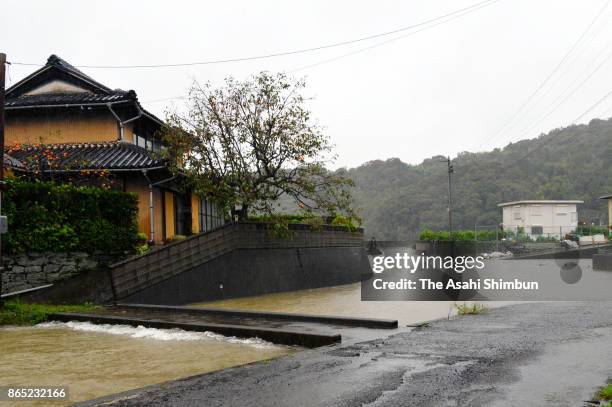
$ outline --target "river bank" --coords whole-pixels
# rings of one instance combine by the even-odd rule
[[[573,303],[534,303],[513,305],[492,310],[486,314],[465,316],[431,322],[427,326],[385,338],[365,342],[339,345],[302,352],[264,363],[257,363],[136,390],[80,404],[90,406],[103,404],[117,406],[197,406],[205,399],[208,406],[276,405],[311,406],[352,406],[357,405],[414,406],[465,405],[484,406],[539,405],[574,406],[590,399],[598,387],[612,375],[612,307],[610,302]]]

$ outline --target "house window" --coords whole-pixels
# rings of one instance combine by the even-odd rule
[[[146,138],[139,135],[134,134],[134,142],[137,146],[145,148],[146,146]]]
[[[519,206],[514,206],[513,209],[513,219],[516,220],[520,220],[521,218],[521,207]]]
[[[568,206],[566,205],[556,205],[555,212],[556,210],[556,215],[561,216],[566,216],[568,213]]]
[[[536,235],[542,235],[543,233],[543,226],[532,226],[531,229],[531,234]]]
[[[191,215],[191,206],[190,195],[184,194],[173,193],[174,205],[174,231],[175,235],[179,235],[188,236],[192,234]]]
[[[542,210],[541,205],[532,205],[531,210],[531,215],[534,216],[541,216],[542,214]]]
[[[210,201],[202,198],[199,205],[199,215],[200,231],[205,232],[210,231],[219,227],[223,226],[224,220],[223,212],[217,205]]]

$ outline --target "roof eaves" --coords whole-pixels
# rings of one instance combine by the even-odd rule
[[[514,205],[527,204],[582,204],[585,202],[581,200],[522,200],[518,201],[513,201],[501,203],[496,206],[502,207]]]

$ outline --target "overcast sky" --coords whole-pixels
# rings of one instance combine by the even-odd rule
[[[307,94],[314,97],[311,108],[336,146],[338,157],[335,166],[356,166],[370,160],[397,157],[412,164],[437,154],[454,156],[460,151],[486,151],[571,123],[612,89],[612,41],[612,5],[606,8],[569,57],[511,125],[498,132],[562,60],[608,0],[500,0],[470,13],[408,36],[409,31],[321,51],[246,62],[172,68],[144,69],[81,69],[111,88],[134,89],[145,107],[162,118],[167,107],[181,100],[160,100],[184,95],[193,79],[220,84],[227,75],[243,79],[258,71],[290,71],[307,79]],[[346,1],[153,1],[49,1],[5,0],[0,18],[0,47],[10,61],[43,64],[52,52],[75,65],[127,65],[181,63],[253,56],[313,47],[391,31],[444,15],[479,2],[474,0]],[[579,122],[612,115],[612,96],[583,117]],[[9,86],[37,68],[13,64],[9,69]],[[334,58],[399,37],[404,37],[344,58]]]

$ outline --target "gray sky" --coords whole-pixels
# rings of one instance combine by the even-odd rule
[[[338,156],[335,166],[356,166],[370,160],[397,157],[412,164],[437,154],[454,155],[462,151],[488,150],[569,124],[612,89],[611,62],[605,59],[612,54],[611,4],[604,12],[554,76],[511,125],[498,132],[534,90],[543,82],[580,36],[608,0],[500,0],[488,6],[451,21],[357,54],[294,72],[307,78],[307,94],[314,97],[311,109],[334,142]],[[125,65],[178,63],[250,56],[313,47],[395,30],[475,4],[479,0],[342,1],[226,1],[218,2],[158,1],[52,1],[4,0],[0,23],[1,47],[9,61],[43,64],[53,52],[75,65]],[[262,60],[213,65],[154,69],[82,69],[89,75],[112,88],[135,89],[145,107],[163,118],[165,107],[182,103],[178,100],[155,101],[184,95],[193,79],[219,84],[228,75],[242,79],[261,70],[288,71],[315,64],[407,34],[403,33],[327,50]],[[612,96],[583,117],[579,122],[612,115]],[[11,65],[9,86],[37,67]],[[572,95],[553,112],[547,113],[568,94]],[[599,70],[582,83],[599,66]]]

